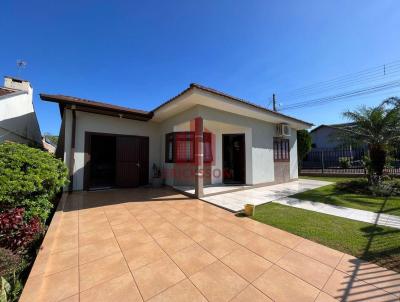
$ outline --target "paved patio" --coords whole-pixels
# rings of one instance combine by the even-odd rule
[[[21,302],[46,301],[183,301],[332,301],[338,299],[349,301],[398,301],[400,294],[400,274],[380,267],[250,219],[235,217],[232,213],[204,202],[186,197],[168,189],[141,189],[74,193],[63,199],[55,215],[21,297]]]

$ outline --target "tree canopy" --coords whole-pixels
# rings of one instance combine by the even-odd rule
[[[383,101],[380,105],[373,107],[362,106],[356,110],[352,111],[347,111],[342,114],[353,123],[352,125],[344,128],[349,138],[367,145],[369,150],[372,171],[378,175],[382,175],[386,160],[387,152],[390,146],[398,148],[398,143],[400,140],[400,98],[393,97]]]
[[[312,141],[312,139],[308,131],[306,130],[301,130],[297,131],[297,142],[298,158],[300,162],[304,159],[307,154],[311,149]]]

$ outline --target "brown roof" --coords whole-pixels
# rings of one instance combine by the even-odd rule
[[[190,86],[179,94],[167,101],[162,104],[153,110],[153,112],[168,104],[172,102],[176,99],[190,90],[194,89],[198,89],[217,95],[228,98],[229,99],[233,101],[242,103],[263,111],[285,118],[298,122],[306,124],[310,126],[313,126],[313,124],[304,121],[284,114],[274,111],[262,106],[253,103],[240,98],[238,98],[220,91],[194,83],[191,83]]]
[[[41,99],[48,101],[60,103],[60,109],[62,109],[66,106],[69,107],[72,105],[79,106],[79,110],[116,116],[123,116],[124,118],[128,118],[149,121],[153,116],[155,111],[172,102],[182,95],[191,90],[198,89],[227,98],[232,101],[242,103],[265,112],[273,114],[279,117],[288,119],[297,122],[312,126],[313,124],[304,121],[269,109],[250,102],[213,89],[198,84],[192,83],[189,87],[174,97],[157,107],[151,111],[145,111],[127,108],[106,103],[68,96],[62,95],[40,94]]]
[[[132,109],[125,107],[118,106],[106,103],[79,98],[64,95],[40,94],[40,98],[45,101],[56,102],[60,104],[61,110],[65,107],[70,109],[73,104],[77,110],[108,115],[114,116],[125,117],[123,118],[142,120],[146,121],[152,118],[153,114],[154,113],[145,111]]]
[[[0,96],[1,96],[13,93],[17,91],[19,90],[13,89],[12,89],[4,87],[0,87]]]

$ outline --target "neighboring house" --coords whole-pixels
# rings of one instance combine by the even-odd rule
[[[344,147],[349,147],[350,145],[345,143],[343,140],[345,136],[345,132],[344,128],[354,125],[353,123],[341,123],[343,124],[321,125],[311,130],[310,135],[312,139],[312,147],[315,151],[319,150],[334,149],[340,149]]]
[[[50,153],[54,154],[56,150],[56,146],[52,144],[54,143],[45,135],[42,138],[42,140],[43,148],[49,152]]]
[[[42,147],[42,139],[38,122],[34,109],[32,96],[33,92],[30,82],[25,80],[20,79],[13,77],[6,76],[4,80],[4,87],[0,87],[0,143],[4,141],[10,141]]]
[[[134,187],[151,183],[153,163],[161,169],[166,184],[172,186],[195,186],[197,196],[202,196],[203,185],[234,184],[260,185],[287,182],[298,178],[297,145],[296,130],[310,128],[312,124],[256,105],[218,91],[192,83],[186,90],[151,111],[142,111],[68,96],[41,94],[41,99],[58,103],[62,117],[62,122],[56,154],[64,159],[71,172],[71,190],[82,190],[112,187]],[[198,145],[193,142],[197,138],[203,138]]]

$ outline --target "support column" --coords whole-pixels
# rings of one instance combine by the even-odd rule
[[[73,190],[74,170],[75,158],[75,154],[76,126],[76,116],[75,105],[73,105],[72,109],[71,107],[72,112],[72,116],[71,135],[71,145],[70,152],[69,171],[69,181],[70,179],[68,190],[70,192],[74,191]]]
[[[203,138],[203,120],[200,116],[195,119],[195,144],[194,149],[195,163],[195,195],[198,199],[204,196],[203,188],[203,177],[204,169]]]

